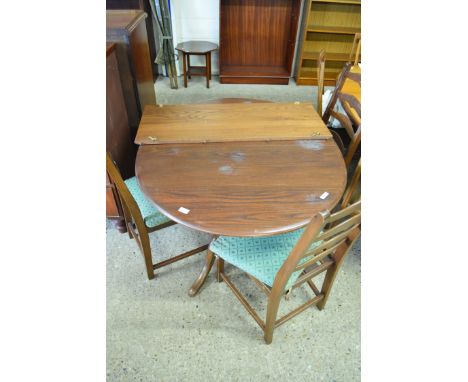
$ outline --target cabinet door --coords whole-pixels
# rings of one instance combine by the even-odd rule
[[[117,165],[124,179],[134,176],[134,169],[137,146],[133,143],[120,81],[119,70],[116,57],[115,50],[108,50],[106,61],[106,149],[110,154]],[[114,193],[109,178],[106,176],[106,215],[109,217],[123,217],[121,213],[120,202]]]
[[[106,149],[111,155],[113,159],[116,163],[124,179],[134,176],[134,167],[137,147],[133,142],[132,136],[129,124],[123,95],[115,52],[113,52],[107,57],[106,74]]]

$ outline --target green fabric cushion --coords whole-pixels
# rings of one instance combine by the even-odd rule
[[[304,228],[287,233],[273,236],[256,238],[220,236],[210,244],[210,250],[231,264],[250,274],[262,282],[271,287],[272,286],[276,275],[279,270],[302,234],[306,228]],[[284,290],[288,290],[297,279],[302,271],[295,271],[291,276]],[[321,242],[311,244],[310,249],[316,248]],[[301,263],[305,262],[309,258],[304,258]]]
[[[136,177],[132,177],[124,181],[137,204],[143,217],[145,223],[147,227],[152,228],[156,226],[170,221],[171,220],[158,211],[151,201],[144,195],[139,185]]]

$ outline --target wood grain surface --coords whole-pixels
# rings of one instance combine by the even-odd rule
[[[183,42],[178,44],[175,49],[186,53],[194,53],[203,54],[218,49],[218,45],[207,41],[186,41],[188,42]]]
[[[235,142],[191,144],[144,145],[139,148],[136,163],[136,175],[143,191],[155,204],[158,209],[173,220],[189,227],[209,233],[232,236],[263,236],[289,231],[306,225],[315,214],[326,209],[330,210],[338,203],[346,184],[346,170],[342,155],[334,140],[318,140]],[[179,211],[180,206],[190,211],[187,215]],[[319,197],[325,192],[330,194],[323,200]]]
[[[149,105],[145,108],[135,140],[136,144],[188,143],[269,140],[322,139],[328,139],[332,137],[322,120],[316,112],[311,103],[240,103],[236,104],[217,104]]]
[[[220,50],[219,55],[221,83],[254,83],[287,84],[289,80],[293,58],[301,4],[301,0],[221,0],[220,7],[219,27],[220,31]]]

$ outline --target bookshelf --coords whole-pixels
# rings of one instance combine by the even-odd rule
[[[306,0],[303,14],[301,42],[299,58],[297,67],[296,80],[297,85],[317,85],[317,60],[320,50],[324,49],[326,53],[326,59],[324,85],[335,86],[336,79],[350,55],[355,34],[361,32],[361,0]]]

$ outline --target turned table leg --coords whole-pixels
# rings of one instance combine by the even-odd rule
[[[208,53],[209,63],[209,77],[210,81],[212,79],[212,75],[211,60],[211,52]]]
[[[207,88],[209,88],[210,72],[209,55],[209,53],[208,52],[205,56],[206,64],[206,78]]]
[[[186,58],[186,54],[187,53],[183,52],[183,63],[184,79],[184,87],[187,88],[187,67]]]
[[[190,54],[187,54],[187,69],[188,79],[191,79],[191,75],[190,68],[191,67],[190,60]]]

